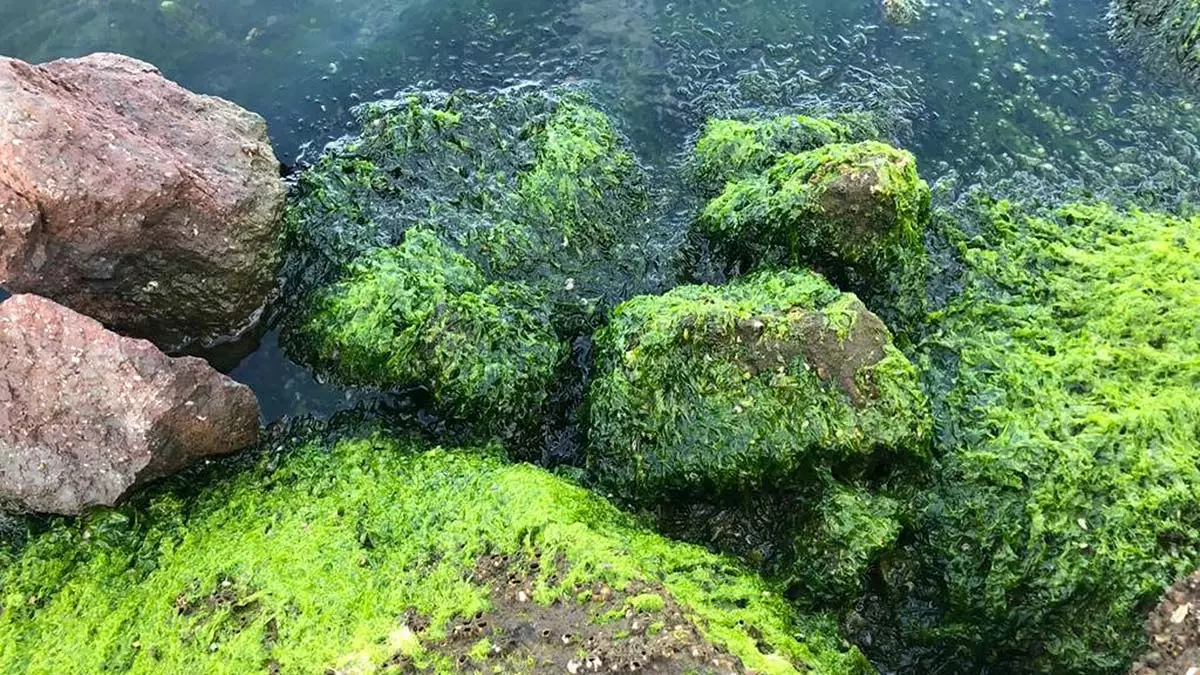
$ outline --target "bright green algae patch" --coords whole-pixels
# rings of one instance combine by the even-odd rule
[[[0,668],[7,672],[401,672],[401,665],[450,673],[457,667],[441,649],[457,621],[487,619],[495,603],[474,574],[482,559],[555,561],[535,569],[529,613],[556,603],[586,603],[591,588],[661,588],[629,595],[630,610],[652,613],[677,602],[707,641],[729,651],[746,669],[766,673],[865,673],[871,670],[858,651],[844,648],[831,619],[795,614],[773,588],[729,561],[693,546],[670,542],[637,526],[602,499],[532,466],[507,464],[491,451],[424,450],[420,443],[375,437],[337,442],[330,449],[312,441],[287,454],[265,454],[256,467],[207,487],[191,498],[165,489],[117,511],[101,511],[78,523],[64,521],[34,539],[2,577],[3,611],[0,615]],[[569,646],[554,671],[562,672],[579,647]],[[481,659],[490,647],[479,641],[469,655]]]
[[[709,134],[701,138],[697,146],[701,165],[713,164],[713,157],[724,158],[739,177],[726,183],[721,193],[706,205],[696,222],[697,231],[709,241],[717,257],[733,268],[743,270],[776,265],[808,267],[824,273],[839,287],[858,293],[870,307],[906,324],[922,312],[928,264],[922,243],[930,209],[930,189],[917,173],[915,158],[911,154],[876,141],[853,143],[835,142],[805,151],[783,154],[759,172],[743,172],[737,167],[761,164],[753,144],[743,148],[724,140],[731,133],[727,126],[710,124]]]
[[[706,199],[717,196],[729,181],[762,173],[784,155],[808,151],[834,143],[849,143],[882,138],[882,133],[866,114],[841,114],[829,118],[793,115],[751,120],[713,119],[707,122],[686,168],[689,179]]]
[[[373,253],[352,265],[350,275],[323,294],[309,322],[301,329],[322,361],[334,362],[346,378],[390,388],[428,386],[440,408],[457,415],[476,415],[495,424],[518,421],[541,408],[566,348],[549,326],[550,308],[544,295],[519,282],[487,283],[478,267],[467,258],[448,249],[438,238],[422,229],[410,229],[401,245]]]
[[[979,203],[987,222],[980,234],[960,241],[967,268],[964,293],[936,317],[927,366],[950,386],[939,406],[939,467],[910,545],[886,574],[910,640],[928,651],[928,666],[951,659],[968,671],[1086,673],[1126,671],[1134,654],[1142,650],[1140,623],[1165,586],[1200,563],[1200,302],[1200,218],[1187,221],[1160,214],[1117,212],[1106,206],[1071,205],[1042,218],[1005,202]],[[881,644],[882,654],[901,651]]]
[[[852,295],[841,293],[816,274],[805,272],[757,273],[722,287],[680,287],[662,296],[642,296],[622,304],[596,338],[596,376],[589,394],[589,474],[601,485],[634,504],[655,509],[667,530],[684,538],[711,543],[761,565],[808,601],[839,605],[859,591],[867,568],[894,544],[900,529],[898,503],[874,490],[882,481],[866,474],[889,473],[927,458],[929,409],[914,367],[893,344],[887,328]],[[761,513],[779,513],[762,527]]]
[[[507,89],[491,94],[423,92],[360,107],[361,134],[330,147],[299,179],[288,214],[285,346],[296,358],[346,384],[391,388],[421,385],[433,390],[442,412],[475,414],[508,422],[514,410],[535,418],[566,340],[591,331],[609,307],[641,285],[651,258],[644,248],[649,199],[644,175],[609,119],[577,92],[566,90]]]

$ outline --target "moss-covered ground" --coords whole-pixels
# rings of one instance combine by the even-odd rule
[[[726,559],[689,545],[670,542],[635,524],[599,497],[530,465],[509,465],[492,449],[431,449],[423,443],[378,435],[349,436],[337,441],[292,439],[236,471],[206,471],[155,489],[119,510],[100,510],[81,520],[58,522],[33,540],[14,564],[0,572],[0,670],[12,673],[284,673],[461,672],[562,672],[599,658],[626,668],[635,660],[674,672],[869,673],[864,657],[842,643],[830,618],[795,614],[775,589]]]

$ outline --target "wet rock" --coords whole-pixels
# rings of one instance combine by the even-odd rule
[[[249,389],[216,372],[200,358],[168,358],[147,341],[121,337],[105,329],[100,323],[36,295],[16,295],[0,304],[0,497],[33,511],[74,515],[93,505],[113,505],[138,484],[177,471],[198,457],[228,453],[256,443],[259,427],[259,406]]]
[[[36,293],[92,317],[121,334],[148,339],[167,352],[203,348],[244,332],[255,322],[276,281],[276,242],[285,192],[262,118],[222,99],[190,93],[164,77],[151,65],[111,53],[36,65],[0,58],[0,274],[0,284],[17,293]]]
[[[1130,671],[1132,675],[1170,675],[1200,672],[1200,571],[1183,578],[1166,591],[1163,599],[1147,619],[1145,626],[1150,651],[1139,660]]]

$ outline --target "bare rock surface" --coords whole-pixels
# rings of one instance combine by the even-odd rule
[[[253,324],[277,280],[277,238],[286,193],[262,118],[223,99],[195,94],[170,81],[149,64],[119,55],[103,53],[37,65],[0,57],[0,285],[15,293],[36,293],[96,319],[120,334],[149,339],[166,352],[201,349],[242,334]]]
[[[1163,599],[1147,619],[1145,626],[1150,650],[1131,669],[1131,675],[1195,675],[1200,672],[1200,570],[1182,579],[1166,590]]]
[[[140,483],[178,471],[198,457],[232,452],[256,443],[259,430],[259,407],[251,390],[212,369],[204,360],[192,357],[170,358],[148,341],[117,336],[94,320],[36,295],[16,295],[0,304],[0,498],[32,511],[74,515],[93,505],[113,505]]]

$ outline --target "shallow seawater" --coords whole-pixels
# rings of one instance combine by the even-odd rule
[[[942,179],[943,196],[981,179],[1053,196],[1098,194],[1114,201],[1191,212],[1200,198],[1200,99],[1193,93],[1159,81],[1118,50],[1107,36],[1102,0],[930,0],[920,21],[907,26],[888,25],[876,0],[260,0],[0,0],[0,53],[36,62],[108,49],[147,60],[191,90],[226,97],[266,117],[279,158],[292,167],[314,158],[325,143],[349,131],[354,105],[410,89],[493,88],[528,81],[584,83],[617,120],[651,170],[669,174],[684,144],[708,115],[734,109],[870,110],[885,113],[897,142],[915,151],[927,180]],[[269,422],[287,415],[326,414],[357,404],[363,397],[319,383],[305,370],[287,361],[271,335],[232,374],[256,389]]]

